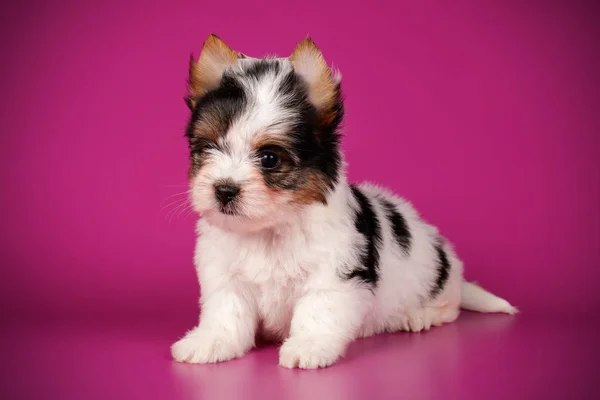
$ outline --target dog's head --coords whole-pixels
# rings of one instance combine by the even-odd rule
[[[231,49],[218,37],[212,35],[205,41],[198,61],[190,58],[188,107],[192,110],[187,132],[191,154],[189,175],[193,208],[211,222],[227,229],[246,231],[263,229],[289,220],[298,209],[310,204],[327,202],[327,195],[338,182],[342,162],[337,130],[343,115],[339,76],[331,71],[314,42],[308,38],[299,43],[289,58],[250,58]]]

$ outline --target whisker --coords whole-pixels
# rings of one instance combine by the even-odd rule
[[[168,209],[169,210],[167,214],[167,216],[174,212],[178,209],[186,204],[188,200],[186,199],[179,199],[174,202],[173,202],[165,209]]]
[[[167,218],[169,218],[169,224],[171,223],[173,218],[177,213],[180,209],[185,208],[187,205],[187,201],[183,202],[181,202],[178,206],[174,208],[167,214]]]
[[[172,206],[187,202],[188,200],[188,198],[180,198],[182,199],[178,199],[166,205],[159,210],[162,211],[167,209]]]
[[[187,216],[193,212],[193,210],[191,206],[184,208],[177,213],[179,214],[175,217],[178,219],[182,220],[186,220]],[[185,216],[184,214],[185,212]]]
[[[185,220],[186,219],[191,215],[195,213],[195,209],[194,211],[193,207],[190,207],[188,212],[183,219]]]
[[[178,218],[185,220],[193,210],[193,208],[191,204],[189,204],[189,205],[182,209],[178,214]],[[186,214],[184,217],[184,213]],[[189,211],[191,210],[191,212]]]
[[[176,196],[188,195],[190,194],[190,190],[186,190],[186,191],[173,194],[170,195],[163,199],[159,206],[160,206],[162,210],[162,205],[168,200]]]

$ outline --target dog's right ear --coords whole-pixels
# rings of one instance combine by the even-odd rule
[[[219,38],[215,34],[210,34],[203,44],[199,60],[195,61],[193,55],[190,56],[189,67],[189,95],[186,99],[186,103],[191,110],[195,108],[198,100],[209,91],[219,86],[223,74],[226,69],[234,64],[242,56],[230,48]]]

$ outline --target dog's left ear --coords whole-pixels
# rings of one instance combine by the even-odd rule
[[[331,120],[335,119],[337,111],[340,105],[340,76],[332,72],[319,49],[310,37],[305,37],[296,47],[289,59],[292,63],[296,73],[301,76],[308,85],[309,99],[323,119],[327,120]]]
[[[236,63],[239,58],[244,58],[246,57],[234,51],[215,35],[211,33],[204,43],[198,61],[194,60],[193,56],[190,56],[189,67],[189,96],[186,101],[190,109],[194,109],[199,98],[203,96],[209,91],[218,87],[226,69]]]

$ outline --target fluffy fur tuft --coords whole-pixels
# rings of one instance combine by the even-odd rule
[[[189,141],[191,202],[202,218],[198,223],[198,237],[194,260],[201,288],[201,315],[199,324],[171,347],[175,360],[196,363],[212,363],[240,357],[253,347],[258,336],[282,342],[279,365],[290,368],[316,368],[329,366],[342,356],[349,343],[356,338],[402,330],[416,332],[456,320],[461,306],[474,311],[516,313],[515,307],[477,286],[463,281],[463,265],[449,242],[419,216],[415,209],[406,201],[381,188],[368,184],[352,185],[347,182],[338,130],[344,114],[339,75],[331,71],[314,42],[309,37],[300,42],[289,58],[252,58],[230,49],[223,41],[212,34],[206,41],[198,61],[191,60],[188,104],[192,113],[186,134]]]

